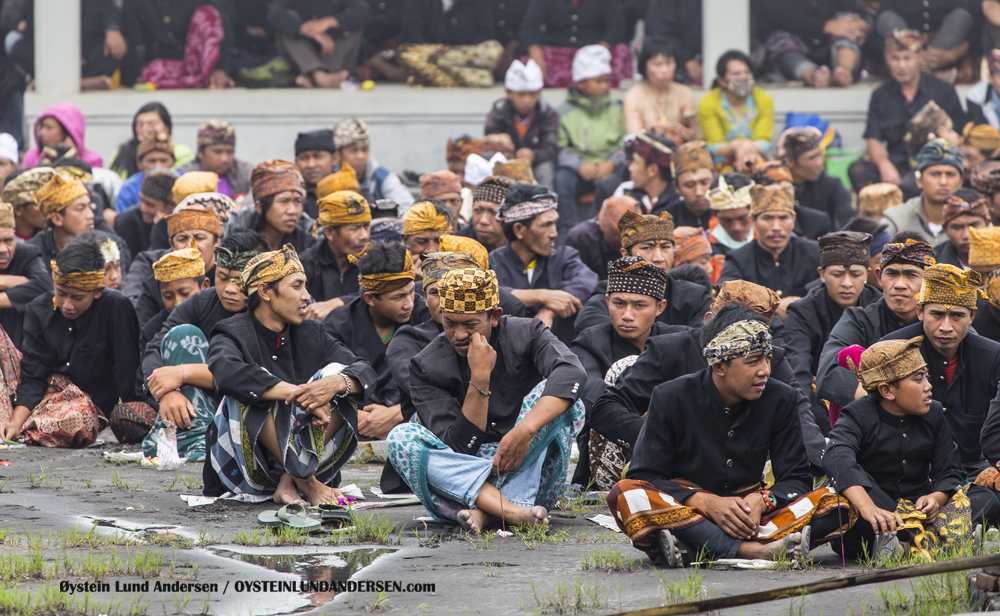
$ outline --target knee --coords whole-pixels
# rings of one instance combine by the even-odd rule
[[[155,409],[143,402],[130,402],[116,405],[111,412],[109,419],[109,426],[118,441],[125,444],[137,444],[142,442],[152,427],[158,415]]]

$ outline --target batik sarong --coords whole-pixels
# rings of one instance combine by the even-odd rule
[[[543,57],[546,64],[546,74],[544,82],[545,87],[554,88],[566,88],[573,85],[572,72],[573,60],[578,49],[570,47],[564,47],[542,46]],[[610,83],[612,88],[617,88],[621,80],[633,78],[632,55],[628,46],[624,44],[618,44],[611,48],[611,68]]]
[[[630,539],[635,547],[648,553],[658,551],[656,533],[661,530],[675,531],[685,529],[706,521],[712,523],[695,508],[686,506],[648,482],[627,479],[621,481],[609,492],[607,503],[619,527]],[[842,507],[843,526],[823,537],[812,538],[811,545],[817,546],[839,537],[852,526],[858,515],[845,498],[837,496],[832,488],[821,488],[798,498],[789,504],[763,516],[758,527],[757,542],[770,543],[800,531],[816,517],[824,517]],[[758,490],[761,485],[747,487],[737,492],[735,496],[745,496]],[[690,483],[675,478],[676,483],[695,491],[705,491]]]
[[[588,446],[588,457],[593,487],[600,491],[608,491],[619,481],[623,478],[623,472],[625,467],[631,459],[631,453],[616,443],[612,442],[591,428]],[[631,355],[617,361],[608,370],[604,379],[608,386],[615,385],[620,375],[638,359],[639,355]]]
[[[938,513],[933,522],[926,523],[926,514],[916,509],[914,503],[905,499],[898,500],[895,512],[903,519],[903,524],[897,531],[898,538],[909,542],[911,555],[931,562],[937,553],[951,545],[971,537],[972,529],[971,503],[965,488],[958,490]]]
[[[398,425],[387,435],[389,461],[432,516],[440,520],[456,520],[458,512],[469,507],[465,504],[448,499],[433,490],[428,482],[427,474],[428,460],[431,450],[449,450],[448,446],[425,427],[413,422]],[[532,437],[529,448],[516,471],[507,474],[504,478],[507,482],[527,469],[541,456],[545,456],[534,504],[552,508],[563,494],[573,440],[583,423],[585,413],[582,401],[577,401],[566,411],[548,423]],[[523,400],[517,421],[519,423],[534,407],[542,395],[546,381],[542,380]],[[495,456],[499,442],[483,444],[475,457],[490,460]],[[499,481],[498,477],[492,476],[487,480],[496,485]],[[498,488],[503,494],[503,482]]]
[[[503,54],[503,47],[496,41],[491,40],[476,45],[464,46],[452,46],[436,44],[409,44],[400,47],[398,56],[401,64],[409,74],[408,84],[439,87],[493,87],[493,73]]]
[[[186,429],[178,429],[176,434],[178,454],[189,461],[202,461],[205,456],[205,435],[209,424],[214,420],[215,410],[213,392],[191,385],[183,385],[179,390],[193,406],[196,416],[192,418],[190,427]],[[172,328],[164,337],[161,343],[161,356],[165,366],[176,366],[190,364],[206,364],[209,344],[202,331],[194,325],[184,324]],[[144,456],[157,457],[157,439],[160,429],[164,427],[163,419],[158,415],[150,430],[142,442]]]
[[[289,405],[282,401],[251,405],[242,403],[229,396],[224,396],[213,421],[218,436],[211,446],[212,467],[227,489],[236,494],[270,495],[274,493],[280,479],[286,472],[296,479],[306,480],[313,476],[323,484],[330,485],[357,445],[357,437],[348,418],[356,413],[355,404],[345,399],[337,399],[330,412],[339,412],[345,423],[324,446],[324,427],[312,424],[312,416],[295,405]],[[266,449],[259,436],[269,414],[273,419],[278,443],[282,455],[278,459]],[[330,363],[310,378],[309,382],[340,374],[345,367],[338,363]]]
[[[82,448],[93,443],[102,429],[107,425],[107,421],[102,413],[86,394],[63,374],[54,373],[49,376],[47,390],[41,402],[34,408],[23,426],[19,437],[25,442],[47,447]],[[0,407],[0,421],[9,421],[10,412]]]
[[[216,8],[205,4],[195,9],[192,15],[185,44],[183,60],[162,58],[154,59],[143,67],[141,78],[143,82],[152,82],[157,89],[172,89],[203,88],[208,85],[210,76],[221,56],[221,48],[225,35],[222,17]]]
[[[0,407],[0,421],[8,421],[12,414],[14,406],[13,402],[20,380],[20,365],[22,356],[4,329],[0,326],[0,377],[2,381],[0,387]]]

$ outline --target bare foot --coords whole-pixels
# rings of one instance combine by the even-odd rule
[[[830,70],[827,66],[823,66],[807,71],[803,76],[804,82],[814,88],[820,89],[828,87],[830,83]]]
[[[462,528],[478,534],[482,532],[491,520],[490,516],[481,510],[475,509],[461,510],[457,516],[457,520]]]
[[[343,496],[340,490],[326,485],[318,481],[315,477],[311,477],[308,481],[293,478],[299,489],[308,500],[312,506],[330,502],[337,503]]]
[[[535,506],[530,508],[518,508],[508,516],[506,521],[512,524],[516,524],[528,526],[539,526],[548,523],[547,510],[541,506]]]
[[[306,501],[301,498],[291,475],[286,473],[280,478],[278,486],[273,497],[274,502],[281,505],[294,504],[307,505]]]
[[[314,87],[313,81],[311,80],[309,76],[300,74],[294,79],[295,84],[299,87],[310,89]]]
[[[839,66],[833,69],[832,80],[833,84],[839,87],[850,87],[853,83],[853,77],[851,72],[846,67]]]
[[[325,71],[318,70],[313,72],[312,76],[313,80],[318,87],[327,88],[339,88],[343,81],[347,79],[348,75],[348,71],[344,70],[338,71],[333,73],[329,73]]]
[[[96,76],[92,77],[81,78],[81,90],[110,90],[113,86],[112,79],[107,76]]]

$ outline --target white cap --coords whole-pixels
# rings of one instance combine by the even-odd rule
[[[572,78],[575,83],[588,79],[611,74],[611,53],[607,48],[595,44],[580,48],[574,56],[572,67]]]
[[[516,92],[535,92],[543,89],[544,85],[542,72],[539,66],[533,59],[529,59],[527,63],[523,63],[519,60],[515,59],[507,71],[504,84],[506,89]]]
[[[504,163],[508,162],[506,158],[503,154],[498,152],[488,161],[478,154],[472,154],[466,160],[464,179],[466,183],[472,186],[476,186],[493,174],[493,169],[496,163]]]
[[[0,158],[8,160],[16,164],[19,163],[19,154],[17,141],[13,136],[7,133],[0,133]]]

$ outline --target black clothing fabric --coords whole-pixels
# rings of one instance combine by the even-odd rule
[[[158,281],[153,276],[142,280],[142,289],[134,305],[136,310],[137,317],[141,326],[143,326],[147,323],[159,312],[166,308],[161,295]],[[206,279],[213,283],[215,279],[215,269],[214,267],[206,273]],[[209,290],[214,291],[212,283]]]
[[[847,309],[831,330],[821,353],[816,376],[816,391],[819,398],[830,401],[844,408],[853,401],[858,385],[858,380],[852,372],[838,365],[837,355],[842,349],[855,344],[867,348],[890,333],[906,326],[905,322],[897,316],[886,306],[884,296],[864,307],[852,307]]]
[[[665,39],[671,43],[675,51],[678,71],[688,78],[684,63],[702,54],[702,0],[650,0],[645,21],[645,37]]]
[[[368,52],[373,52],[381,45],[399,37],[402,30],[402,16],[405,0],[368,0],[371,15],[364,31],[365,36],[370,48]]]
[[[949,264],[964,270],[963,265],[957,251],[951,241],[946,241],[934,247],[935,258],[938,264]]]
[[[39,232],[26,243],[35,247],[41,251],[41,257],[46,269],[50,271],[50,262],[56,258],[58,252],[53,237],[53,230],[49,228]],[[132,254],[125,240],[112,231],[100,215],[95,213],[94,230],[103,232],[110,236],[118,244],[121,260],[122,272],[127,272],[132,262]]]
[[[622,257],[619,249],[615,249],[608,245],[594,218],[581,222],[569,231],[564,244],[574,248],[580,253],[580,257],[584,264],[597,274],[599,281],[605,281],[608,276],[608,262]]]
[[[139,207],[132,207],[117,216],[115,220],[115,232],[123,238],[130,251],[135,255],[150,249],[151,241],[151,235],[154,225],[145,223]]]
[[[153,225],[150,232],[150,249],[157,250],[168,250],[172,249],[168,232],[166,217]]]
[[[766,25],[760,32],[763,39],[775,31],[785,31],[798,37],[809,49],[807,56],[818,59],[825,63],[829,62],[831,37],[823,32],[825,24],[839,13],[854,13],[864,17],[868,13],[859,0],[760,0],[756,7],[759,24]]]
[[[878,394],[872,394],[843,408],[837,424],[832,432],[830,448],[824,458],[824,469],[840,491],[853,486],[861,486],[867,489],[877,486],[894,501],[902,498],[915,502],[921,496],[940,490],[950,496],[966,483],[959,453],[940,403],[932,402],[930,411],[924,416],[894,416],[883,409]],[[867,524],[863,519],[858,524]]]
[[[443,3],[439,0],[406,0],[403,10],[402,43],[434,43],[448,45],[473,45],[489,40],[496,40],[496,31],[489,0],[456,0],[446,13],[443,9]]]
[[[737,407],[728,407],[714,383],[710,369],[703,370],[658,386],[653,390],[648,415],[639,433],[626,478],[650,482],[658,489],[680,501],[691,495],[690,489],[675,483],[674,479],[683,478],[714,494],[723,496],[735,494],[743,487],[759,484],[766,461],[770,459],[775,481],[770,490],[782,506],[811,491],[812,481],[796,415],[796,391],[784,384],[769,379],[760,398],[753,401],[745,400]]]
[[[386,360],[386,346],[382,341],[371,318],[368,305],[362,297],[357,297],[345,306],[332,311],[327,315],[323,322],[327,332],[370,364],[377,376],[377,387],[370,395],[371,402],[385,406],[392,406],[400,403],[400,395]],[[409,326],[421,323],[426,313],[417,309],[417,302],[424,302],[415,296],[414,305]]]
[[[890,160],[902,175],[910,170],[906,140],[909,120],[929,102],[933,100],[948,114],[956,127],[965,126],[965,114],[954,86],[927,74],[922,74],[915,97],[912,102],[908,102],[902,93],[899,83],[889,78],[875,89],[870,100],[866,127],[863,137],[885,142]]]
[[[664,210],[670,213],[673,218],[675,226],[686,226],[698,228],[702,228],[706,233],[710,231],[710,222],[714,215],[711,209],[707,209],[700,215],[696,215],[688,209],[682,197],[671,186],[656,202],[653,213],[658,214]]]
[[[896,13],[906,21],[908,27],[924,34],[937,32],[946,16],[955,9],[963,8],[967,10],[974,16],[981,15],[980,10],[969,0],[923,0],[919,2],[911,0],[881,0],[879,5],[880,11],[891,11]]]
[[[806,285],[818,278],[819,252],[818,242],[793,236],[777,260],[768,252],[759,246],[758,240],[753,240],[745,246],[728,252],[719,282],[741,279],[770,288],[783,297],[797,296],[802,297],[807,293]]]
[[[800,187],[796,187],[796,200],[802,206],[809,209],[825,213],[829,216],[830,231],[841,229],[857,214],[852,204],[851,194],[839,179],[824,172],[815,182],[806,182]],[[809,238],[816,239],[816,237],[806,234]]]
[[[357,380],[363,386],[357,391],[352,391],[349,399],[361,407],[367,404],[370,392],[375,385],[375,375],[367,361],[358,357],[334,337],[328,334],[320,322],[306,319],[298,325],[288,325],[282,333],[274,332],[263,326],[251,312],[244,312],[218,322],[212,332],[208,357],[209,368],[213,375],[217,393],[230,396],[242,403],[256,406],[262,403],[261,396],[269,389],[283,381],[292,384],[304,384],[317,372],[328,364],[336,362],[346,366],[342,373]]]
[[[522,24],[522,20],[528,6],[528,0],[491,0],[491,9],[495,23],[496,39],[505,47],[509,42],[519,40]],[[534,162],[539,162],[537,156]]]
[[[813,239],[814,240],[834,230],[830,222],[829,216],[824,212],[803,206],[797,203],[795,207],[796,219],[793,231],[794,234],[801,238]]]
[[[233,25],[235,21],[236,7],[231,0],[131,0],[123,6],[123,33],[130,46],[123,69],[122,83],[130,85],[136,81],[145,65],[155,59],[161,58],[183,60],[187,36],[192,15],[198,6],[207,4],[217,9],[222,18],[225,34],[220,50],[220,57],[214,69],[228,72],[234,37]]]
[[[651,397],[654,387],[700,370],[706,367],[699,329],[674,328],[670,333],[649,338],[639,359],[619,379],[616,385],[607,388],[589,410],[588,419],[592,428],[627,450],[633,450],[643,423],[641,415],[651,408]],[[823,437],[815,423],[809,401],[799,389],[796,405],[801,431],[800,439],[805,445],[809,461],[819,467],[825,445]],[[783,347],[774,345],[772,358],[770,381],[778,381],[798,390],[798,385],[791,367],[785,359],[788,351]]]
[[[53,284],[50,272],[43,263],[39,249],[19,241],[14,250],[14,254],[6,268],[0,271],[0,275],[21,276],[28,278],[28,282],[11,288],[5,292],[13,308],[0,309],[0,325],[18,349],[22,349],[24,319],[28,305],[37,297],[53,290]]]
[[[708,289],[701,285],[687,281],[668,278],[665,296],[667,303],[666,309],[656,318],[656,322],[668,325],[679,325],[700,328],[703,323],[705,313],[710,310],[712,302]],[[597,283],[590,297],[578,313],[575,323],[576,331],[581,332],[588,328],[611,322],[606,301],[607,280]]]
[[[120,31],[122,27],[122,12],[115,0],[81,0],[81,53],[85,62],[82,67],[82,77],[101,75],[110,76],[120,65],[122,61],[104,54],[104,47],[106,32],[112,30]]]
[[[949,363],[940,355],[924,332],[923,324],[918,322],[886,335],[882,340],[907,339],[923,335],[924,339],[920,347],[921,352],[927,364],[927,374],[933,387],[931,397],[942,404],[944,415],[958,448],[961,462],[967,473],[976,474],[987,466],[983,459],[980,444],[980,436],[991,401],[996,397],[1000,380],[1000,344],[971,332],[965,338],[959,345],[956,368],[949,384],[945,373]]]
[[[339,23],[338,31],[349,31],[363,29],[372,14],[366,0],[273,0],[267,15],[268,24],[279,34],[291,37],[299,36],[299,29],[304,22],[325,17],[335,17]]]
[[[324,237],[316,242],[306,250],[299,255],[307,278],[307,289],[316,301],[326,301],[337,297],[344,298],[345,303],[360,293],[359,278],[359,272],[356,264],[349,263],[346,271],[341,271]]]
[[[515,426],[524,397],[543,379],[547,380],[542,395],[574,401],[581,396],[586,384],[587,376],[576,356],[537,319],[521,319],[504,315],[491,335],[490,342],[497,354],[495,366],[491,374],[487,430],[481,430],[467,419],[462,412],[471,374],[467,359],[460,357],[445,336],[438,336],[410,362],[410,389],[411,403],[421,422],[455,452],[475,456],[482,444],[497,442]]]
[[[830,430],[829,413],[813,390],[813,385],[823,347],[833,327],[840,319],[844,312],[830,296],[825,285],[820,284],[809,291],[805,297],[788,305],[783,333],[783,344],[788,352],[788,359],[795,373],[800,389],[808,395],[820,431],[826,436]],[[882,298],[882,292],[876,288],[866,284],[863,288],[858,300],[857,306],[864,307]]]
[[[977,301],[977,314],[972,324],[972,328],[981,336],[996,342],[1000,342],[1000,318],[998,318],[999,311],[991,306],[988,300],[980,297]]]
[[[626,165],[617,165],[613,172],[596,186],[594,192],[593,204],[603,204],[606,199],[614,194],[617,188],[624,182],[629,181],[630,175]],[[631,195],[631,191],[627,191]]]
[[[538,45],[579,48],[604,42],[612,46],[625,42],[625,23],[621,5],[619,1],[588,0],[531,0],[523,19],[520,36],[522,46]]]
[[[135,368],[139,361],[139,325],[132,305],[125,296],[114,290],[105,290],[86,311],[74,320],[65,318],[61,310],[53,310],[53,294],[51,290],[33,300],[28,306],[25,317],[21,369],[21,381],[18,387],[16,403],[34,409],[45,396],[49,374],[62,373],[88,396],[107,418],[118,401],[127,402],[140,400],[135,388]]]
[[[503,133],[508,135],[514,144],[515,149],[528,148],[534,152],[533,165],[550,160],[555,161],[558,155],[559,117],[557,110],[543,100],[539,100],[533,111],[534,117],[524,136],[520,136],[515,124],[515,111],[509,99],[505,97],[495,102],[487,117],[484,127],[484,134],[494,134]],[[513,4],[510,0],[504,0],[498,5],[509,7]],[[602,203],[597,201],[595,195],[595,203]]]
[[[508,290],[500,286],[499,291],[499,306],[503,311],[504,315],[522,318],[527,316],[527,308],[525,304]],[[429,309],[426,307],[425,298],[422,287],[422,281],[415,282],[415,296],[420,298],[419,303],[415,302],[414,312],[419,310],[419,314],[415,314],[414,318],[421,323],[425,323],[431,320]]]

